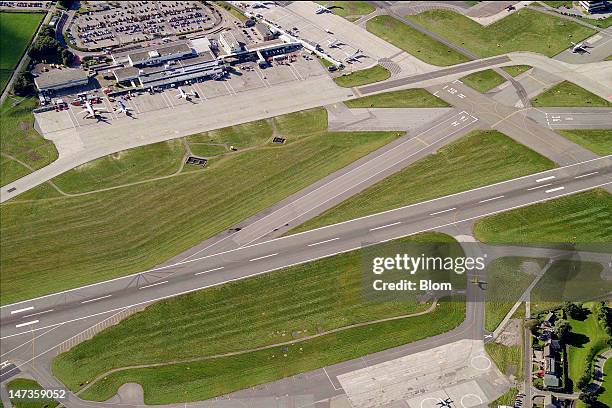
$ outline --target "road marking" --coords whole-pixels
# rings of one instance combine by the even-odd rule
[[[552,183],[546,183],[548,184],[543,184],[538,186],[532,187],[527,189],[527,191],[530,191],[538,189],[552,185]]]
[[[452,208],[443,210],[428,214],[431,216],[432,216],[448,212],[455,210],[456,210],[456,207],[454,207]]]
[[[31,307],[28,307],[16,310],[10,312],[11,315],[31,310],[35,309],[34,308],[34,306],[29,306]]]
[[[274,253],[272,254],[271,254],[255,258],[249,260],[249,262],[255,261],[271,257],[278,255],[278,253]]]
[[[23,318],[27,318],[30,317],[44,314],[49,313],[55,310],[53,309],[48,309],[50,310],[41,311],[43,312],[34,313],[23,316]]]
[[[368,231],[373,231],[389,227],[396,225],[401,224],[401,222],[396,222],[394,223],[388,224],[381,226],[373,228],[372,228]]]
[[[487,199],[482,200],[477,203],[483,203],[499,199],[504,197],[504,195],[501,195],[499,196]]]
[[[537,183],[549,180],[555,179],[557,177],[553,175],[554,176],[543,177],[545,178],[536,179],[536,181]]]
[[[219,270],[224,269],[223,265],[222,267],[219,267],[208,270],[195,273],[194,272],[194,276],[196,276],[202,274],[211,272]]]
[[[28,325],[32,325],[37,323],[40,321],[38,320],[33,320],[31,321],[19,324],[18,324],[14,327],[18,328],[23,327]]]
[[[143,289],[151,287],[156,286],[163,284],[168,283],[167,279],[166,281],[163,281],[148,285],[140,287],[139,289]]]
[[[337,238],[334,238],[318,242],[306,245],[309,247],[315,246],[326,243],[341,239],[339,237],[335,237]]]
[[[577,176],[573,177],[576,179],[578,179],[586,177],[600,173],[597,171],[593,171],[595,172],[592,172]]]
[[[556,188],[550,189],[545,191],[545,193],[550,193],[558,191],[563,190],[566,188],[564,187],[558,187]]]
[[[104,296],[103,296],[87,300],[86,300],[79,303],[84,304],[97,301],[98,300],[100,300],[111,297],[113,295],[106,295]]]
[[[7,361],[0,362],[0,369],[3,369],[11,365],[12,364],[11,362],[7,360]]]

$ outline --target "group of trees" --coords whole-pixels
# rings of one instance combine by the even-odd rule
[[[41,32],[32,46],[29,51],[29,55],[33,60],[41,62],[58,63],[66,65],[70,65],[74,59],[74,55],[69,50],[62,47],[55,37],[55,30],[52,28],[47,26],[41,30]]]

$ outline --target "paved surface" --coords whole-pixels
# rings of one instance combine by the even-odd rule
[[[555,56],[554,58],[560,61],[574,64],[578,64],[601,61],[605,60],[608,56],[612,55],[612,33],[600,32],[589,38],[584,41],[589,46],[582,52],[572,52],[571,48],[568,49]]]
[[[528,117],[534,120],[542,126],[548,127],[552,129],[612,129],[612,108],[538,108],[529,111]]]

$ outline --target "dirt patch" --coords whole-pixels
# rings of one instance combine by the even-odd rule
[[[510,319],[502,332],[497,339],[496,342],[506,346],[514,346],[522,344],[522,319]]]
[[[18,129],[22,131],[26,131],[30,129],[30,127],[31,127],[29,123],[24,121],[20,121],[18,124]]]

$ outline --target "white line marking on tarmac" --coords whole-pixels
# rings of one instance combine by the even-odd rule
[[[456,210],[456,207],[454,207],[452,208],[443,210],[428,214],[431,216],[432,216],[448,212],[455,210]]]
[[[152,287],[167,283],[168,283],[167,279],[166,281],[163,281],[159,282],[144,286],[143,286],[138,289],[143,289]]]
[[[373,231],[389,227],[396,225],[401,224],[401,222],[396,222],[394,223],[388,224],[381,226],[369,229],[369,231]]]
[[[208,270],[195,273],[194,272],[194,276],[196,276],[202,274],[211,272],[219,270],[224,269],[223,265],[222,267],[219,267]]]
[[[29,306],[31,307],[28,307],[16,310],[10,312],[11,315],[27,311],[35,309],[34,308],[34,306]]]
[[[40,315],[52,312],[55,309],[51,309],[47,310],[39,312],[26,315],[23,316],[23,318],[26,318]]]
[[[504,195],[501,195],[499,196],[487,199],[482,200],[477,203],[483,203],[495,200],[500,199],[504,197]]]
[[[14,327],[18,328],[23,327],[28,325],[32,325],[37,323],[40,321],[38,320],[33,320],[31,321],[19,324],[18,324]]]
[[[111,297],[113,295],[107,295],[103,296],[87,300],[81,302],[79,303],[84,304],[93,302],[107,298]]]
[[[275,253],[271,254],[255,258],[249,260],[249,262],[251,262],[267,258],[272,257],[278,255],[278,253]]]
[[[556,176],[547,176],[549,177],[539,178],[541,179],[536,179],[536,182],[539,183],[545,181],[551,180],[556,178]]]
[[[341,238],[337,237],[335,238],[334,238],[318,242],[309,244],[306,246],[310,247],[315,246],[326,243],[338,240]]]
[[[527,189],[527,191],[530,191],[538,189],[552,185],[552,183],[546,183],[548,184],[543,184],[538,186],[532,187]]]
[[[545,191],[545,193],[550,193],[558,191],[563,190],[566,188],[564,187],[558,187],[556,188],[550,189]]]
[[[573,177],[576,179],[578,179],[586,177],[600,173],[597,171],[593,171],[595,172],[592,172],[577,176]]]

